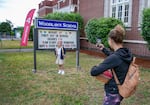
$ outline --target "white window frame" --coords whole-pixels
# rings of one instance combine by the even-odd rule
[[[148,0],[148,8],[150,8],[150,0]]]
[[[53,6],[53,12],[58,12],[58,5],[57,4]]]
[[[110,13],[109,11],[109,16],[107,17],[112,17],[112,7],[116,7],[115,19],[116,17],[118,20],[118,8],[121,4],[122,6],[122,15],[121,19],[123,23],[124,23],[126,27],[131,27],[132,13],[132,0],[110,0],[110,5],[108,5],[109,7]],[[126,23],[124,22],[125,14],[125,5],[129,4],[127,5],[129,5],[128,16],[128,22]],[[116,1],[114,4],[113,1]],[[105,5],[106,7],[106,4]]]

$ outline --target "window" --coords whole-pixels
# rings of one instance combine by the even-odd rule
[[[122,11],[123,13],[122,9],[122,5],[121,5],[119,6],[118,7],[118,19],[121,20],[122,20]]]
[[[116,18],[115,17],[116,13],[116,7],[112,7],[112,17]]]
[[[112,0],[112,4],[116,3],[116,0]]]
[[[125,11],[124,18],[124,22],[127,23],[128,22],[129,14],[129,5],[127,5],[129,4],[125,5]]]
[[[110,16],[118,19],[125,23],[126,26],[130,26],[131,24],[130,19],[131,21],[131,12],[132,14],[131,10],[132,0],[111,0],[110,5]]]
[[[124,0],[118,0],[118,2],[122,2]]]

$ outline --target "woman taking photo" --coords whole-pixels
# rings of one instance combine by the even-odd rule
[[[118,25],[116,27],[109,32],[108,39],[108,43],[112,51],[107,50],[109,49],[104,48],[104,45],[102,44],[99,45],[99,49],[107,56],[105,60],[97,66],[94,66],[91,70],[91,75],[96,77],[97,76],[110,69],[114,69],[115,72],[121,84],[123,83],[128,70],[129,66],[132,61],[133,57],[131,53],[128,49],[123,47],[123,40],[125,35],[125,31],[122,26]],[[104,85],[105,94],[104,99],[103,105],[120,105],[120,104],[123,99],[123,98],[119,93],[117,85],[113,76],[109,81],[109,82]]]

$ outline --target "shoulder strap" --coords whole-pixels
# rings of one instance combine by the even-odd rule
[[[132,63],[136,63],[135,62],[136,57],[133,57],[133,59]]]
[[[120,83],[114,70],[115,69],[112,69],[113,75],[116,82],[116,84],[120,85]],[[136,57],[133,57],[133,59],[131,63],[135,63],[135,61]]]
[[[114,78],[116,82],[116,84],[120,85],[120,83],[114,70],[113,68],[112,71]]]

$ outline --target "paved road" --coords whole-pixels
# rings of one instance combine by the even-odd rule
[[[0,49],[0,52],[32,52],[34,50],[32,49]]]

